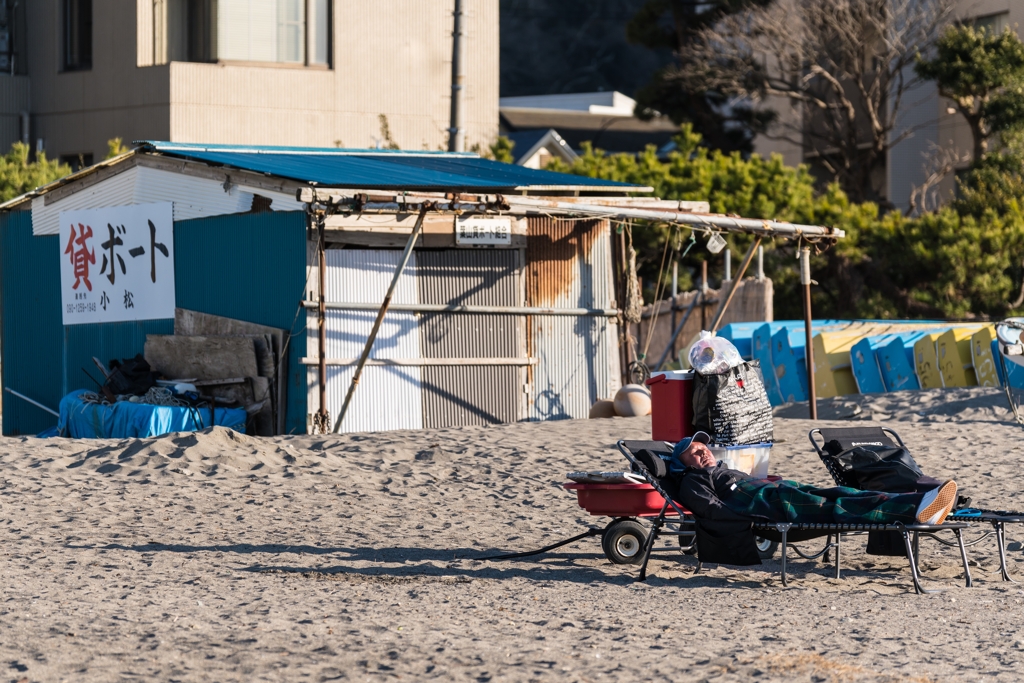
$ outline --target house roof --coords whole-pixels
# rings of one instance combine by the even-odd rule
[[[369,150],[193,144],[152,141],[142,141],[140,152],[153,153],[268,174],[325,187],[390,190],[455,191],[580,190],[622,192],[650,191],[645,188],[612,181],[532,169],[481,158],[477,154],[440,152],[414,152],[394,150]]]
[[[73,184],[89,183],[118,172],[143,158],[174,160],[216,168],[234,169],[284,181],[322,187],[389,191],[468,192],[492,193],[507,192],[553,192],[570,191],[613,196],[629,193],[650,193],[652,188],[599,179],[528,168],[481,158],[477,154],[419,151],[287,147],[177,143],[158,141],[136,141],[137,148],[117,157],[102,161],[0,204],[0,210],[14,209],[33,199]]]
[[[512,151],[515,164],[521,164],[535,154],[541,147],[545,147],[550,144],[553,149],[561,150],[561,155],[565,161],[570,162],[577,158],[577,154],[554,129],[534,129],[507,133],[506,137],[515,144]]]

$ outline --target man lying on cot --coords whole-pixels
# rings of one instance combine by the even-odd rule
[[[753,544],[751,522],[849,524],[941,524],[957,501],[957,485],[952,479],[926,492],[896,494],[839,487],[821,488],[792,481],[776,481],[758,479],[720,464],[707,446],[710,438],[705,432],[698,432],[689,443],[680,443],[668,466],[668,489],[676,501],[693,513],[697,523],[697,544],[702,561],[730,564],[756,564],[760,562],[750,550]]]
[[[840,487],[822,488],[790,481],[773,481],[756,478],[718,463],[707,445],[710,439],[706,433],[698,432],[687,446],[674,456],[682,465],[678,482],[678,501],[699,517],[715,518],[723,508],[736,515],[773,522],[863,524],[889,524],[899,522],[907,524],[941,524],[956,501],[957,484],[951,479],[925,492],[897,494]]]

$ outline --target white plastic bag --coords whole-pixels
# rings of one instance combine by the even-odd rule
[[[737,349],[729,340],[715,336],[711,332],[701,331],[699,339],[691,346],[688,356],[692,368],[697,372],[703,375],[720,374],[740,365],[744,362]]]

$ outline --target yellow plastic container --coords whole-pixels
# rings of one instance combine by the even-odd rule
[[[971,338],[976,329],[957,327],[949,330],[941,335],[936,341],[936,352],[938,364],[944,386],[949,387],[956,387],[977,386],[978,382],[974,371],[971,344]]]
[[[923,335],[914,345],[914,355],[916,371],[921,389],[941,388],[943,384],[936,353],[936,342],[943,332],[937,332]]]
[[[993,356],[992,343],[996,339],[994,326],[986,326],[974,333],[971,338],[971,350],[973,366],[979,386],[1000,387],[998,370],[996,365],[997,359]]]
[[[818,398],[827,398],[841,395],[858,394],[859,390],[852,372],[850,357],[850,348],[864,337],[876,334],[875,330],[883,326],[873,325],[865,325],[860,327],[833,332],[820,332],[813,337],[812,342],[814,358],[815,386]]]
[[[858,394],[859,390],[852,368],[850,353],[853,346],[865,337],[914,330],[934,326],[934,323],[862,323],[837,331],[821,332],[813,338],[815,377],[815,386],[819,399],[843,395]]]

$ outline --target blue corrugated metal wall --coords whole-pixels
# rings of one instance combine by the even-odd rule
[[[286,429],[290,432],[305,432],[306,398],[306,375],[298,360],[305,355],[304,316],[295,316],[305,287],[306,267],[305,216],[300,212],[223,216],[175,223],[176,301],[179,307],[287,329],[296,335],[289,345],[289,378]],[[158,320],[63,327],[60,312],[58,236],[32,236],[30,211],[0,214],[0,279],[2,283],[3,383],[55,409],[63,395],[73,389],[94,387],[81,368],[100,379],[91,359],[127,358],[143,351],[146,334],[173,334],[173,320]],[[3,434],[35,434],[57,423],[54,417],[4,392],[3,401]]]
[[[3,329],[2,340],[3,361],[0,369],[4,385],[56,410],[62,395],[62,360],[63,334],[61,322],[58,259],[58,236],[33,237],[29,210],[0,214],[0,281],[3,287],[0,320]],[[56,424],[55,417],[3,391],[2,416],[4,434],[34,434]]]
[[[130,358],[143,351],[147,334],[174,334],[174,322],[171,318],[153,320],[63,326],[63,342],[64,364],[62,395],[76,389],[84,388],[95,390],[98,385],[87,377],[86,372],[97,381],[102,381],[101,373],[91,359],[96,357],[106,364],[108,360]],[[58,315],[58,325],[62,321]]]
[[[289,368],[286,431],[290,433],[306,433],[306,373],[299,361],[306,354],[305,315],[298,315],[306,280],[306,248],[305,215],[301,212],[268,212],[257,214],[241,214],[183,221],[175,224],[175,250],[176,306],[289,330],[293,333],[288,349]]]

